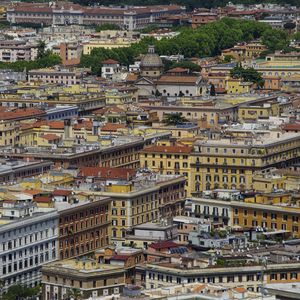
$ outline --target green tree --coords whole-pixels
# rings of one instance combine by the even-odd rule
[[[247,82],[252,82],[256,84],[257,84],[258,87],[263,87],[264,83],[264,80],[259,72],[253,68],[248,68],[244,69],[241,65],[237,65],[230,71],[230,75],[234,78],[239,78]]]
[[[41,290],[40,286],[34,287],[35,288],[27,287],[23,286],[23,285],[18,284],[10,287],[9,288],[6,294],[3,295],[1,299],[4,300],[15,300],[17,299],[31,297],[36,296],[40,294]]]
[[[234,59],[233,56],[229,55],[225,55],[225,56],[223,60],[224,63],[229,63]]]
[[[289,34],[293,31],[292,30],[296,28],[296,24],[292,22],[288,22],[284,24],[284,29],[288,30]]]
[[[96,26],[96,32],[99,32],[109,30],[119,30],[121,29],[118,25],[114,24],[104,24]]]
[[[172,114],[168,114],[164,120],[164,124],[165,123],[168,125],[176,125],[174,126],[178,125],[183,124],[188,121],[185,117],[182,116],[178,113],[170,113]]]
[[[192,62],[188,61],[179,61],[181,62],[176,62],[170,65],[169,69],[178,68],[176,67],[183,68],[189,69],[190,72],[199,72],[201,71],[201,67],[198,65]]]
[[[66,296],[68,300],[72,299],[72,298],[76,300],[78,300],[82,299],[82,291],[81,293],[80,289],[76,288],[69,288],[67,291]]]
[[[38,44],[38,49],[37,58],[39,59],[45,57],[46,54],[45,47],[46,49],[46,45],[44,41],[40,40]]]
[[[267,46],[268,49],[272,51],[279,50],[281,50],[289,46],[289,41],[287,33],[281,30],[273,29],[269,29],[265,31],[262,36],[262,41],[265,46]]]

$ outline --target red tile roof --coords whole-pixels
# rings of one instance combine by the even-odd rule
[[[288,131],[300,131],[300,123],[293,123],[291,124],[287,124],[283,125],[283,130]]]
[[[199,78],[198,76],[176,76],[162,75],[157,81],[158,84],[191,84],[195,85]]]
[[[247,290],[243,287],[236,287],[234,290],[239,293],[245,293]]]
[[[115,255],[110,259],[113,260],[126,261],[127,260],[131,257],[130,256],[122,255]]]
[[[102,64],[106,64],[110,65],[111,63],[111,65],[115,64],[119,64],[119,62],[115,60],[111,59],[106,59],[108,60],[102,61]]]
[[[180,73],[187,72],[190,70],[187,68],[175,67],[177,68],[173,68],[167,71],[167,73]]]
[[[168,248],[168,249],[171,248],[175,248],[179,246],[179,245],[171,241],[160,241],[162,242],[153,243],[149,245],[149,247],[154,249],[157,250]]]
[[[7,109],[6,111],[1,110],[0,113],[0,119],[2,120],[6,120],[23,119],[34,118],[38,116],[42,116],[45,115],[45,111],[33,108],[25,108],[23,109],[19,109],[11,110]]]
[[[59,136],[55,134],[45,134],[41,136],[43,138],[49,141],[52,141],[60,139],[60,136]]]
[[[138,74],[133,73],[129,73],[126,78],[126,81],[130,82],[134,82],[135,81],[139,78],[138,75]]]
[[[150,153],[156,152],[157,153],[185,153],[187,154],[192,152],[193,150],[193,148],[188,146],[166,146],[154,145],[156,146],[151,146],[144,149],[143,152]]]
[[[73,128],[76,130],[80,130],[82,128],[89,129],[87,130],[92,130],[93,126],[93,122],[89,120],[85,120],[82,122],[74,125]]]
[[[101,129],[101,131],[107,131],[109,132],[114,131],[118,131],[118,129],[124,129],[127,127],[125,126],[127,125],[123,124],[108,123],[104,125]]]
[[[52,202],[52,198],[48,196],[39,196],[35,198],[34,197],[33,201],[43,203],[50,203]]]
[[[52,195],[55,196],[68,196],[73,192],[69,190],[56,190],[54,191],[53,191]]]
[[[134,169],[120,168],[99,167],[81,167],[78,175],[81,176],[87,177],[87,176],[104,178],[105,179],[121,179],[125,180],[135,175],[136,171]]]
[[[120,108],[116,106],[106,106],[108,107],[104,107],[100,109],[95,110],[93,113],[96,115],[102,115],[112,113],[125,113],[125,110]]]
[[[33,195],[38,195],[42,193],[43,193],[43,191],[38,189],[33,189],[31,190],[24,190],[23,193],[29,194],[35,196]]]
[[[48,124],[44,124],[49,126],[49,128],[54,129],[64,129],[64,121],[51,121],[49,122],[46,123]]]

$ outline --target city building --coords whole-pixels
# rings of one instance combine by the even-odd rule
[[[17,3],[7,8],[6,14],[7,18],[7,21],[13,24],[18,23],[42,23],[45,25],[60,25],[73,24],[86,25],[95,24],[99,25],[106,24],[114,24],[124,29],[131,30],[144,28],[153,23],[160,17],[164,15],[174,15],[179,14],[185,11],[185,7],[177,5],[138,6],[125,8],[117,7],[107,7],[103,6],[97,7],[86,7],[70,3],[65,3],[55,2],[54,5],[47,3]]]
[[[111,221],[110,217],[111,213],[111,199],[102,197],[93,196],[91,195],[89,202],[78,202],[76,195],[73,195],[73,200],[68,202],[63,201],[59,203],[55,202],[58,208],[59,218],[59,257],[61,260],[86,255],[93,252],[97,249],[109,245],[110,241],[110,237]],[[64,196],[66,193],[60,193],[58,194]],[[59,196],[54,191],[54,195]]]
[[[87,299],[90,297],[103,297],[111,295],[117,295],[121,293],[125,285],[125,269],[121,266],[109,264],[101,264],[92,259],[84,258],[76,259],[63,260],[47,264],[42,268],[43,280],[42,278],[43,286],[43,299],[48,300],[57,299],[61,299],[67,295],[69,290],[75,288],[79,290],[83,298]]]
[[[81,83],[83,78],[86,74],[86,70],[78,69],[74,70],[68,69],[59,69],[61,68],[54,69],[46,68],[48,69],[44,69],[30,70],[28,73],[28,82],[31,82],[40,81],[45,83],[56,84],[72,85],[79,84]]]
[[[37,58],[38,52],[38,45],[36,44],[31,44],[24,42],[26,41],[8,40],[1,40],[0,43],[0,61],[2,62],[6,62],[10,63],[20,61],[27,61],[34,60]]]
[[[300,211],[298,207],[293,206],[293,201],[285,201],[285,205],[283,200],[286,195],[280,193],[278,194],[266,194],[264,203],[259,197],[256,197],[252,200],[238,201],[238,199],[232,200],[216,198],[216,199],[210,197],[206,198],[192,198],[189,207],[190,215],[196,217],[209,219],[212,221],[231,226],[239,226],[242,228],[260,228],[265,232],[269,231],[274,234],[279,233],[289,233],[294,237],[299,237],[299,213]],[[271,199],[278,197],[278,202]]]
[[[185,192],[184,188],[186,179],[182,176],[170,175],[161,175],[146,171],[137,174],[133,180],[129,181],[107,181],[106,185],[103,189],[103,192],[95,192],[95,194],[112,198],[112,241],[121,246],[126,240],[126,234],[132,230],[135,226],[149,222],[157,221],[161,218],[169,218],[172,216],[179,215],[183,212]]]
[[[11,200],[2,200],[2,206],[7,209],[1,213],[0,222],[0,258],[1,262],[0,277],[2,283],[1,293],[6,292],[11,285],[21,284],[27,286],[35,286],[39,284],[42,278],[41,273],[41,268],[44,264],[58,259],[58,214],[54,210],[45,213],[39,212],[31,201],[21,200],[17,201]]]

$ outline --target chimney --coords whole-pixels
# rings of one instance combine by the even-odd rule
[[[68,139],[72,138],[73,132],[72,124],[71,123],[71,119],[68,119],[64,120],[64,138],[67,139]]]

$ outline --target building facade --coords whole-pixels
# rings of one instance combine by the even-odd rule
[[[0,226],[0,259],[1,263],[0,274],[0,278],[3,283],[2,292],[5,292],[11,286],[19,283],[28,286],[34,286],[40,283],[41,279],[41,266],[47,263],[58,259],[58,215],[55,211],[47,213],[33,213],[32,216],[27,215],[26,217],[7,222]],[[3,216],[0,220],[4,218]]]
[[[100,264],[92,259],[74,259],[72,260],[65,260],[48,264],[44,266],[42,271],[43,275],[43,299],[47,300],[58,299],[64,299],[68,292],[74,288],[78,289],[84,299],[92,297],[115,295],[121,293],[125,284],[125,269],[121,266],[105,264]]]
[[[74,205],[68,208],[59,211],[59,258],[62,259],[72,258],[88,254],[95,251],[95,249],[107,246],[110,241],[110,227],[111,223],[110,216],[110,211],[111,201],[108,197],[83,204]]]
[[[129,7],[85,7],[76,4],[60,3],[31,3],[29,4],[23,3],[21,4],[17,4],[7,8],[7,21],[11,23],[41,23],[49,25],[55,24],[53,25],[77,24],[83,25],[100,24],[115,24],[124,29],[130,30],[143,28],[156,21],[160,17],[166,15],[175,15],[185,11],[185,7],[177,5],[163,5],[151,6]]]

